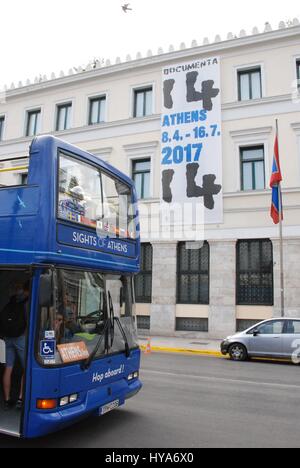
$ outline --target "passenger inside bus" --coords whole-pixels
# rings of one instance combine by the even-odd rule
[[[54,323],[55,339],[57,344],[61,344],[63,342],[64,334],[64,318],[62,314],[61,313],[57,313],[55,318]]]
[[[0,380],[1,384],[0,401],[0,427],[4,420],[10,419],[12,425],[18,424],[19,422],[23,400],[23,385],[24,377],[26,337],[29,314],[29,274],[22,272],[4,271],[0,273],[0,371]]]
[[[59,291],[62,293],[63,297],[58,308],[59,316],[63,318],[61,328],[62,336],[61,342],[68,341],[72,340],[75,334],[80,332],[81,328],[78,322],[77,316],[78,316],[76,305],[76,303],[68,291],[63,289]]]

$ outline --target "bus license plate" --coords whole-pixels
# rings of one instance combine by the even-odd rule
[[[112,411],[120,406],[120,401],[118,400],[116,400],[100,408],[100,414],[101,416],[108,413]]]

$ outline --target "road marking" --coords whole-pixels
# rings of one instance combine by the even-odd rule
[[[202,380],[211,382],[212,381],[226,383],[231,383],[246,384],[256,386],[276,387],[286,389],[295,389],[300,390],[300,385],[282,384],[278,383],[266,382],[259,382],[247,380],[235,379],[217,377],[203,376],[199,376],[187,374],[176,373],[157,371],[143,369],[141,373],[146,373],[172,377],[176,378],[180,377],[190,379]]]

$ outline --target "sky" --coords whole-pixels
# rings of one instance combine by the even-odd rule
[[[0,59],[0,90],[6,83],[9,87],[12,82],[16,83],[42,75],[59,74],[60,70],[67,72],[72,67],[84,66],[95,58],[110,59],[113,64],[119,55],[124,61],[128,53],[134,58],[139,51],[145,56],[150,48],[155,54],[160,46],[167,50],[172,43],[177,49],[183,41],[189,46],[194,38],[201,44],[204,37],[209,37],[212,42],[218,33],[225,39],[229,31],[238,35],[241,29],[251,32],[254,26],[258,26],[262,31],[266,22],[271,23],[276,30],[280,21],[288,21],[296,17],[300,19],[300,0],[286,0],[282,2],[272,2],[265,0],[253,0],[246,2],[239,0],[213,0],[207,2],[199,0],[0,0],[0,24],[2,41]],[[130,1],[132,10],[125,14],[120,6]]]

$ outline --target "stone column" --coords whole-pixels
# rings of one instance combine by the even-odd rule
[[[211,338],[223,338],[228,335],[232,335],[236,330],[236,241],[210,241],[210,300],[209,323],[209,334]]]
[[[284,239],[283,244],[284,272],[285,302],[285,317],[300,317],[300,239]],[[280,281],[280,250],[279,240],[272,240],[273,244],[274,274],[274,317],[281,317],[281,304]]]
[[[177,263],[177,242],[160,243],[152,243],[153,249],[153,263],[152,286],[151,324],[151,335],[170,336],[174,336],[175,332],[176,308],[176,285]]]

